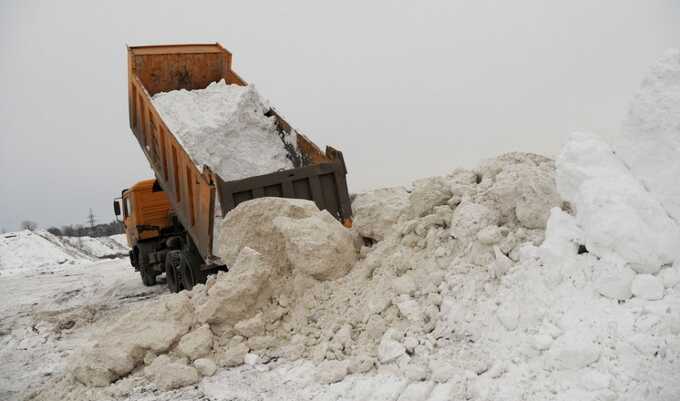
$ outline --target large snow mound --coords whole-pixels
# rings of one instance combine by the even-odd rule
[[[227,84],[223,80],[209,84],[208,88],[189,91],[183,89],[159,93],[153,96],[152,101],[165,122],[197,165],[207,165],[225,181],[241,179],[246,177],[260,175],[294,167],[288,156],[287,146],[295,148],[296,144],[295,134],[280,137],[275,125],[274,118],[265,116],[270,107],[252,85],[243,86]]]
[[[60,237],[60,240],[76,248],[87,255],[96,258],[112,258],[126,256],[129,250],[127,244],[121,243],[120,236],[125,236],[122,234],[111,236],[112,237],[90,237],[86,236],[80,237]]]
[[[275,361],[313,360],[320,367],[312,379],[320,384],[342,381],[348,373],[359,374],[376,370],[416,381],[445,381],[462,379],[447,375],[479,370],[488,361],[484,349],[474,350],[463,359],[449,354],[458,348],[470,350],[467,337],[455,334],[462,324],[450,320],[452,304],[445,300],[456,295],[463,273],[468,271],[479,290],[495,292],[499,279],[516,263],[522,243],[540,244],[544,230],[524,227],[516,212],[518,206],[533,196],[542,202],[556,198],[551,160],[536,155],[516,153],[491,160],[478,171],[457,170],[448,176],[418,180],[400,212],[386,209],[383,217],[377,207],[369,212],[382,222],[393,221],[393,227],[383,227],[385,236],[372,247],[363,247],[358,262],[355,235],[309,201],[273,198],[263,198],[243,203],[229,213],[219,228],[220,256],[229,263],[230,271],[213,277],[187,294],[197,315],[188,332],[202,331],[201,341],[180,339],[178,343],[203,344],[200,355],[226,368],[246,364],[259,366]],[[175,356],[195,353],[174,348],[154,350],[146,344],[121,343],[132,337],[105,328],[97,343],[113,342],[121,354],[109,354],[101,348],[73,365],[81,383],[104,385],[144,365],[149,372],[159,369],[153,353],[167,353],[162,362],[167,365],[179,363]],[[537,184],[508,189],[506,178],[515,174],[534,178]],[[379,191],[374,197],[378,204],[381,197],[392,197],[391,191]],[[159,387],[167,387],[152,374],[148,375]],[[502,329],[501,322],[492,325],[494,332]],[[147,320],[142,312],[134,319]]]
[[[79,263],[84,263],[103,258],[110,258],[126,256],[128,252],[128,248],[119,242],[119,236],[94,238],[90,237],[58,237],[42,230],[33,231],[25,230],[0,235],[0,270],[5,274],[14,273],[26,269],[39,269]]]
[[[86,256],[74,249],[66,248],[62,246],[58,238],[46,232],[24,230],[24,231],[2,234],[0,237],[0,270],[14,270],[24,268],[37,268],[47,266],[59,265],[87,260]]]
[[[617,156],[621,158],[639,180],[662,205],[676,222],[680,222],[680,149],[680,49],[667,50],[664,55],[651,69],[633,100],[621,134],[613,143]]]

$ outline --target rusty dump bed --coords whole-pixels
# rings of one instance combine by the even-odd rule
[[[297,149],[291,157],[296,168],[235,181],[225,182],[207,166],[197,167],[161,118],[150,98],[157,93],[180,89],[192,90],[206,88],[210,83],[224,79],[228,84],[246,85],[245,81],[231,69],[232,54],[218,44],[195,44],[128,47],[128,78],[130,126],[151,165],[160,184],[170,200],[173,210],[190,235],[205,261],[211,263],[214,259],[212,252],[216,194],[219,198],[223,216],[241,202],[258,197],[271,196],[311,199],[322,209],[327,210],[345,224],[351,223],[351,208],[346,182],[346,170],[342,153],[329,147],[323,152],[305,136],[297,133]],[[291,126],[272,109],[268,115],[275,117],[278,130],[282,134],[291,132]]]

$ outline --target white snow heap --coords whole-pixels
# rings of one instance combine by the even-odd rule
[[[574,133],[563,148],[556,162],[557,167],[556,180],[559,193],[576,208],[576,222],[583,231],[587,249],[604,258],[621,258],[638,272],[654,273],[660,270],[662,265],[671,263],[680,256],[680,229],[675,221],[671,219],[660,203],[638,180],[617,157],[608,144],[594,134]],[[676,157],[680,158],[680,150]]]
[[[286,135],[282,140],[276,128],[274,118],[265,116],[270,107],[252,85],[243,86],[227,84],[223,80],[209,84],[208,88],[188,91],[183,89],[155,94],[152,99],[154,105],[169,128],[198,166],[207,165],[225,181],[241,179],[246,177],[260,175],[294,167],[289,157],[285,145],[296,147],[296,134]]]
[[[23,231],[0,234],[0,273],[5,274],[14,274],[29,269],[54,269],[60,266],[67,266],[73,264],[88,263],[101,258],[113,258],[127,255],[128,251],[127,245],[120,242],[120,235],[109,237],[57,237],[44,230],[33,231],[25,230]]]
[[[660,202],[668,213],[676,222],[680,222],[680,148],[680,49],[667,50],[664,55],[650,70],[633,100],[621,134],[614,139],[613,146],[618,157],[630,168],[631,172],[651,194],[656,199]]]

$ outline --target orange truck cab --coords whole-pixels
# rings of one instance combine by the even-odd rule
[[[130,188],[122,192],[122,201],[123,223],[126,229],[126,233],[128,245],[132,248],[140,241],[157,238],[161,235],[161,231],[170,227],[170,215],[171,205],[167,198],[155,179],[149,179],[137,183]]]
[[[196,270],[189,272],[186,266],[182,266],[182,260],[199,262],[200,256],[196,255],[191,244],[185,244],[185,231],[174,215],[170,201],[156,179],[150,179],[138,182],[131,187],[122,191],[120,198],[114,200],[114,214],[122,217],[126,232],[127,241],[130,248],[130,261],[135,270],[139,271],[144,284],[148,286],[156,284],[156,279],[161,273],[171,271],[165,278],[170,289],[189,288],[204,277],[196,277],[202,273]],[[188,255],[183,255],[182,249]]]

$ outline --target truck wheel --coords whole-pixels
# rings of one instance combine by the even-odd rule
[[[197,284],[201,283],[205,283],[206,277],[205,273],[201,271],[197,266],[192,266],[185,261],[182,264],[182,281],[184,289],[190,290]]]
[[[156,284],[156,275],[152,273],[147,273],[143,270],[140,270],[140,274],[144,285],[147,286],[152,286]]]
[[[129,252],[129,258],[131,266],[135,268],[138,268],[139,263],[138,262],[138,252],[139,252],[137,248],[135,248]]]
[[[182,256],[180,251],[170,251],[166,256],[165,266],[166,278],[166,283],[168,287],[171,292],[178,292],[182,290],[181,275]]]

